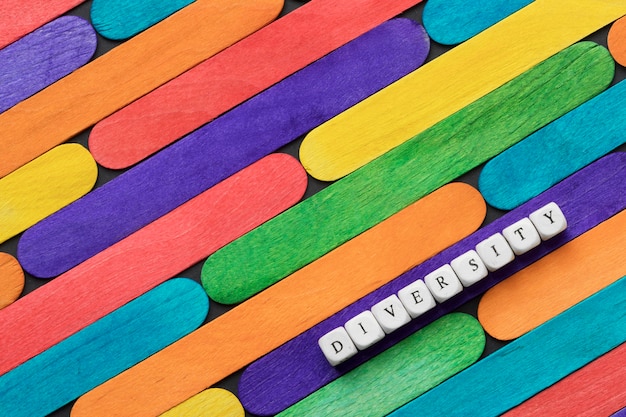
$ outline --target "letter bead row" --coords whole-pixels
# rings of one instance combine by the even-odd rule
[[[512,262],[516,255],[520,255],[528,251],[565,230],[567,226],[566,219],[557,203],[551,202],[522,219],[477,244],[474,250],[467,251],[424,277],[403,288],[396,294],[389,296],[372,307],[347,321],[343,326],[337,327],[320,338],[317,342],[328,361],[333,367],[356,355],[359,350],[364,350],[381,340],[388,334],[433,308],[438,303],[444,302],[468,287],[485,278],[489,272],[493,272]]]

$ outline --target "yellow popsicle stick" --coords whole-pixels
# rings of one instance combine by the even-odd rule
[[[300,158],[307,171],[315,178],[328,181],[335,180],[353,171],[497,88],[554,54],[626,14],[626,0],[537,0],[513,15],[429,63],[314,130],[305,139],[300,150]]]
[[[0,180],[0,243],[20,233],[37,222],[83,196],[92,189],[97,178],[97,165],[89,152],[82,146],[78,144],[65,144],[51,150]]]
[[[185,417],[208,416],[233,417],[244,417],[244,411],[243,407],[237,398],[233,394],[226,390],[217,388],[212,388],[198,394],[181,404],[162,414],[161,417]]]

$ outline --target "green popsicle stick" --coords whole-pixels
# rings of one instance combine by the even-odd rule
[[[482,354],[485,344],[485,336],[481,326],[472,316],[461,313],[454,313],[443,317],[405,339],[399,343],[307,397],[278,415],[282,417],[317,415],[329,417],[359,416],[364,417],[384,416],[474,363]]]
[[[595,96],[608,86],[614,76],[614,62],[606,49],[592,42],[583,42],[570,47],[410,140],[214,253],[205,263],[202,272],[202,283],[210,297],[219,303],[230,304],[240,302],[271,285],[406,207],[420,198],[479,165],[548,123]]]

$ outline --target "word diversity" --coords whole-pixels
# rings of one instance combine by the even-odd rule
[[[405,287],[397,293],[386,298],[372,307],[347,321],[344,325],[334,329],[320,338],[318,344],[331,365],[335,366],[354,356],[358,351],[366,349],[379,341],[392,332],[434,307],[437,302],[441,303],[460,293],[463,289],[485,278],[489,272],[495,271],[512,262],[516,255],[520,255],[538,246],[542,240],[548,240],[565,230],[567,226],[566,218],[557,204],[551,202],[522,219],[477,244],[475,248],[459,256],[443,266]]]

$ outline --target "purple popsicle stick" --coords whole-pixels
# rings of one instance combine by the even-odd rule
[[[0,51],[0,112],[3,112],[87,63],[95,53],[97,42],[95,31],[87,21],[79,17],[70,16],[59,18],[47,24],[6,47]]]
[[[319,60],[208,124],[38,224],[24,234],[18,245],[18,257],[25,270],[38,277],[52,277],[64,272],[153,221],[224,179],[293,140],[420,66],[425,61],[429,48],[429,39],[421,26],[407,19],[397,19],[385,23]]]
[[[520,270],[619,212],[626,206],[626,153],[616,153],[608,156],[580,171],[533,199],[479,230],[463,240],[344,309],[250,365],[243,373],[239,386],[239,397],[246,410],[257,415],[274,415],[290,406],[440,317],[450,312]],[[316,343],[320,337],[363,311],[370,309],[375,304],[475,247],[478,243],[552,201],[559,205],[567,219],[569,225],[565,231],[528,252],[515,258],[513,262],[464,290],[460,293],[387,336],[375,345],[336,367],[330,365]]]

